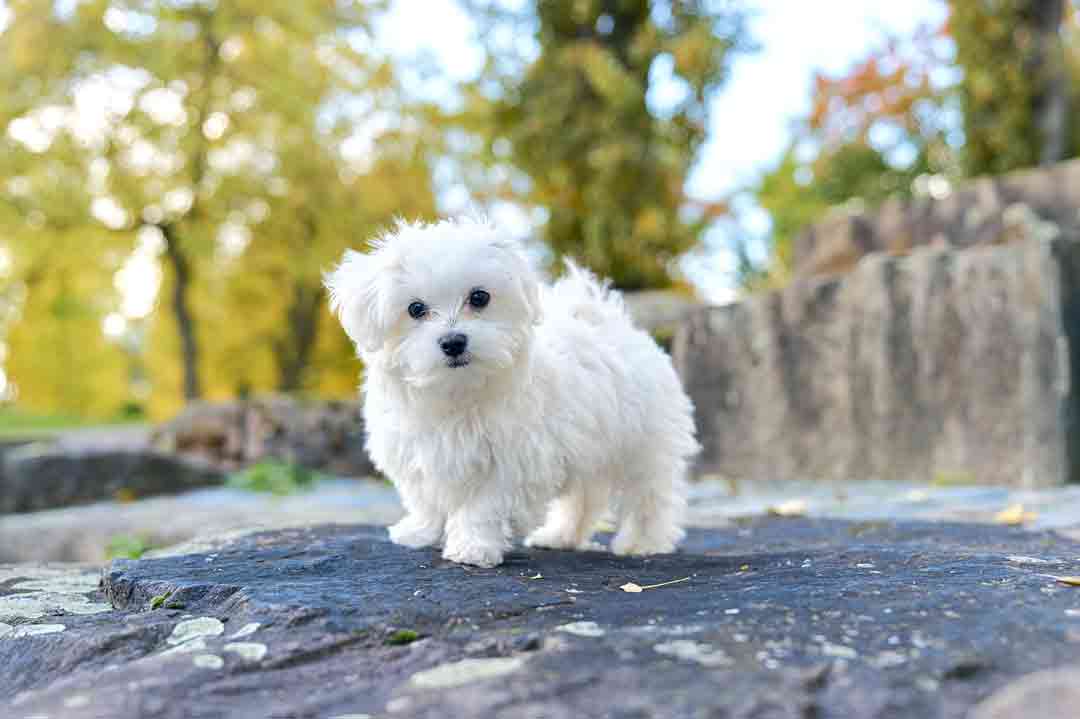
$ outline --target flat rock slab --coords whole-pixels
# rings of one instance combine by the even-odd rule
[[[1062,674],[1015,685],[1025,675],[1080,664],[1080,591],[1051,577],[1080,574],[1080,544],[1052,533],[977,525],[763,519],[692,534],[679,554],[651,559],[620,559],[607,554],[518,551],[499,569],[481,570],[445,563],[432,550],[411,551],[388,544],[384,529],[347,526],[269,532],[236,538],[193,554],[112,563],[94,594],[82,569],[0,567],[0,716],[222,718],[313,717],[725,717],[998,717],[1022,695],[1061,696]],[[624,591],[631,582],[645,591]]]
[[[125,445],[122,440],[115,444],[106,443],[96,446],[73,440],[70,444],[61,441],[54,444],[33,444],[5,453],[0,471],[0,514],[28,512],[88,503],[100,500],[124,497],[129,499],[164,494],[175,494],[196,488],[221,484],[225,480],[222,473],[205,465],[145,447]]]

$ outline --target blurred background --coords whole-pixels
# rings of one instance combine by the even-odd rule
[[[1080,494],[1059,486],[1080,480],[1077,383],[1080,279],[1062,239],[1080,237],[1080,166],[1080,35],[1076,4],[1065,0],[382,0],[0,0],[0,561],[131,556],[217,528],[319,521],[392,521],[400,511],[386,483],[331,480],[372,475],[355,398],[362,368],[328,305],[321,277],[348,248],[359,249],[397,217],[428,219],[460,212],[487,212],[553,271],[567,254],[613,280],[639,318],[674,355],[695,404],[705,446],[692,505],[696,524],[715,524],[740,513],[998,519],[1007,523],[1080,523]],[[898,263],[922,244],[936,249],[939,264]],[[790,480],[858,480],[856,487],[795,486]],[[1017,494],[1038,486],[1061,489],[1038,500]],[[754,479],[751,499],[736,503],[741,479]],[[860,272],[856,260],[870,254],[887,259]]]
[[[166,419],[194,399],[227,399],[273,392],[323,398],[352,397],[360,367],[328,311],[319,277],[347,247],[358,248],[396,216],[429,218],[466,210],[484,210],[527,239],[545,261],[570,253],[629,291],[664,289],[722,303],[750,290],[783,286],[788,278],[792,237],[832,206],[935,191],[936,183],[1067,159],[1080,151],[1080,124],[1072,122],[1080,64],[1075,8],[1064,0],[739,1],[729,0],[401,0],[397,2],[193,0],[0,0],[0,423],[9,428]]]

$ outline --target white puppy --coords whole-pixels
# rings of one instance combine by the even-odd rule
[[[567,276],[550,286],[543,285],[515,242],[485,220],[459,219],[429,225],[400,223],[394,231],[376,240],[370,253],[349,252],[327,279],[333,307],[363,359],[367,448],[375,464],[398,488],[408,515],[389,530],[393,542],[415,548],[443,543],[445,559],[483,567],[498,566],[516,533],[529,533],[527,545],[563,549],[593,549],[594,524],[612,506],[619,526],[611,548],[615,553],[640,555],[671,552],[682,537],[687,462],[697,450],[690,403],[668,358],[649,335],[633,326],[619,296],[570,263]]]

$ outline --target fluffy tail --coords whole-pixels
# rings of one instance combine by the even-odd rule
[[[606,324],[615,319],[629,320],[621,294],[612,290],[608,280],[601,280],[588,270],[581,267],[567,257],[564,261],[567,273],[555,283],[552,289],[553,294],[567,309],[571,316],[590,324],[598,326]]]

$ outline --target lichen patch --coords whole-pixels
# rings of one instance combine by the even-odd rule
[[[708,667],[729,666],[733,664],[733,660],[722,651],[707,644],[688,640],[673,640],[668,642],[657,644],[653,648],[658,653],[687,661],[692,661]]]
[[[599,626],[596,622],[588,621],[580,621],[559,626],[555,630],[583,637],[596,638],[605,636],[605,630]]]
[[[224,624],[218,619],[211,617],[198,617],[178,623],[167,640],[169,644],[174,646],[182,644],[197,638],[221,636],[224,632]]]
[[[245,661],[257,662],[263,659],[268,651],[267,645],[261,643],[247,642],[235,642],[224,645],[224,651],[235,654]]]
[[[192,661],[196,667],[205,669],[218,670],[224,668],[224,660],[219,656],[211,654],[202,654],[194,657]]]
[[[501,658],[469,659],[442,665],[414,674],[408,683],[415,688],[422,689],[441,689],[458,687],[472,683],[496,678],[516,672],[525,665],[527,659],[520,657]]]

